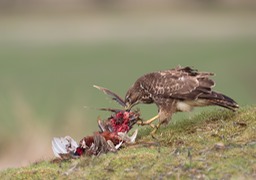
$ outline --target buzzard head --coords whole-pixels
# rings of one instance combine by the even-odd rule
[[[133,85],[127,92],[125,98],[125,109],[129,110],[135,105],[141,102],[142,93],[141,90],[136,87],[136,85]]]

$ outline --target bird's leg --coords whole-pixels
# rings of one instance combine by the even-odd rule
[[[146,121],[142,121],[142,120],[136,123],[139,125],[150,125],[153,129],[154,130],[150,133],[152,137],[152,138],[156,140],[157,148],[158,146],[158,150],[160,153],[160,144],[158,140],[155,136],[156,133],[161,124],[162,123],[158,123],[157,125],[152,124],[152,122],[154,122],[158,117],[159,119],[159,114]]]
[[[158,138],[155,137],[155,135],[157,131],[161,124],[161,123],[156,124],[158,125],[150,124],[150,125],[153,129],[153,130],[150,134],[152,138],[156,141],[157,148],[159,153],[160,153],[160,146],[161,148],[160,143],[158,139]]]
[[[151,124],[154,126],[150,126],[153,128],[153,131],[150,133],[153,138],[155,139],[154,135],[155,135],[157,131],[161,124],[162,123],[159,123],[156,125]]]
[[[152,125],[151,123],[157,119],[158,117],[159,119],[159,114],[150,119],[146,121],[140,121],[136,123],[139,125],[150,125],[153,129],[154,127],[153,123]]]
[[[159,119],[159,114],[146,121],[141,121],[137,122],[137,124],[142,125],[150,125],[153,129],[154,130],[150,133],[153,138],[156,139],[154,135],[155,135],[157,131],[160,126],[160,123],[159,123],[156,125],[152,124],[152,122],[154,122],[158,117]]]

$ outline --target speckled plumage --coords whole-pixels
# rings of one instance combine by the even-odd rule
[[[128,91],[125,97],[125,102],[127,107],[131,107],[139,103],[149,104],[154,103],[158,106],[160,123],[168,123],[173,113],[180,111],[189,111],[198,106],[218,105],[229,109],[234,110],[238,107],[237,103],[232,99],[220,93],[211,90],[215,84],[211,77],[215,74],[208,72],[199,72],[196,70],[189,67],[181,67],[179,66],[173,69],[149,73],[144,75],[138,79],[136,81]]]

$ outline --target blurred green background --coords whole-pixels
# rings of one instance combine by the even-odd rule
[[[256,86],[255,82],[256,72],[256,14],[254,1],[247,0],[234,2],[221,0],[215,2],[194,0],[190,2],[184,1],[142,1],[138,3],[134,1],[68,1],[40,1],[34,2],[27,0],[23,2],[2,0],[0,4],[0,136],[0,169],[24,165],[36,161],[53,157],[51,150],[51,139],[55,136],[62,136],[69,135],[78,141],[86,135],[98,130],[96,119],[99,115],[103,119],[109,116],[109,112],[101,112],[94,109],[100,107],[108,107],[119,108],[119,106],[93,87],[94,84],[109,88],[123,97],[127,90],[138,77],[148,72],[183,66],[191,66],[202,71],[208,71],[216,73],[214,79],[217,83],[215,90],[223,92],[233,98],[242,106],[255,104],[256,96]],[[143,118],[148,119],[158,111],[154,105],[139,105]],[[175,121],[192,115],[184,113],[173,117]],[[201,108],[193,113],[206,110],[208,108]]]

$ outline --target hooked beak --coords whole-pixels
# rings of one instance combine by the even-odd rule
[[[127,102],[125,106],[125,110],[130,110],[132,108],[131,104]]]
[[[135,105],[139,104],[139,101],[136,102],[132,104],[131,104],[128,102],[126,102],[125,109],[127,111],[131,110],[131,107],[132,109]]]

